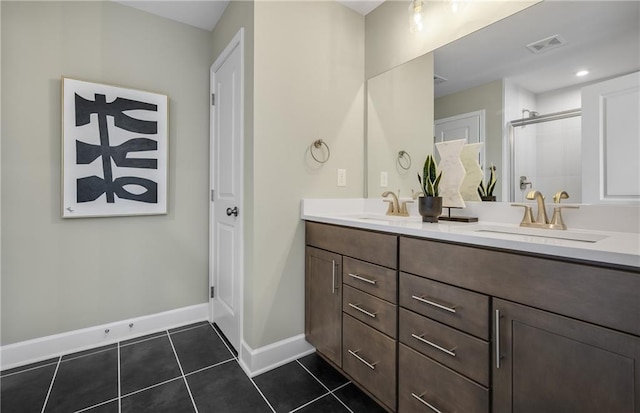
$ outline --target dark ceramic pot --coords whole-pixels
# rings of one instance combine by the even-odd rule
[[[482,201],[491,202],[495,202],[496,200],[496,196],[481,196]]]
[[[425,222],[438,223],[438,218],[442,212],[442,197],[418,197],[418,204],[419,212],[422,217],[422,221]]]

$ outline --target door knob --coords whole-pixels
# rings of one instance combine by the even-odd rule
[[[232,209],[233,208],[227,208],[226,211],[227,216],[229,216],[233,215],[237,217],[238,215],[238,208],[237,206]]]

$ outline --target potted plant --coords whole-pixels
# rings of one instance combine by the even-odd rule
[[[483,202],[484,201],[496,201],[496,197],[493,193],[496,185],[497,180],[496,173],[495,174],[497,168],[491,163],[490,172],[490,176],[488,181],[486,185],[481,181],[478,188],[478,192]]]
[[[432,155],[428,155],[423,166],[423,173],[422,178],[418,172],[418,179],[422,188],[424,196],[418,198],[418,208],[423,222],[438,222],[438,218],[442,212],[442,198],[439,194],[439,185],[442,175],[442,170],[438,173],[435,161]]]

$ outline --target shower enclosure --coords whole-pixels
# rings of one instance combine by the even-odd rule
[[[549,197],[561,190],[565,190],[570,194],[571,202],[581,202],[581,190],[581,109],[566,110],[547,114],[542,114],[524,109],[522,118],[508,123],[511,171],[509,196],[511,201],[522,202],[531,189],[537,190]]]

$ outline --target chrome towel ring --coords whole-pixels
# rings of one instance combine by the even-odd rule
[[[409,170],[411,166],[412,162],[411,158],[408,152],[402,150],[398,152],[398,156],[397,161],[400,167],[401,168],[405,170]]]
[[[329,160],[330,156],[330,149],[326,142],[325,142],[321,139],[317,139],[319,140],[314,141],[310,147],[310,153],[314,160],[318,162],[319,163],[325,163]],[[314,148],[319,149],[323,152],[322,149],[323,145],[326,149],[326,153],[327,151],[326,157],[322,160],[317,157],[314,153]]]

